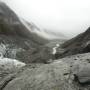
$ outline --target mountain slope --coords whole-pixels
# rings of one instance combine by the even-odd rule
[[[17,59],[22,61],[26,63],[30,63],[35,62],[44,63],[44,62],[46,63],[49,59],[50,57],[51,59],[50,52],[49,48],[45,47],[44,44],[45,44],[49,41],[48,40],[43,38],[38,35],[35,35],[37,34],[31,32],[31,30],[35,29],[39,29],[36,26],[31,24],[31,26],[34,28],[27,28],[25,24],[24,26],[25,21],[17,16],[5,3],[1,2],[0,3],[0,44],[1,48],[3,48],[4,50],[1,49],[0,54],[3,54],[3,56],[8,58]]]
[[[27,27],[30,32],[34,33],[39,36],[45,39],[51,40],[56,39],[61,39],[59,40],[66,39],[66,36],[60,32],[56,32],[55,30],[50,30],[37,27],[34,23],[30,22],[30,23],[22,19],[21,18],[22,23]]]
[[[26,27],[21,21],[18,17],[5,3],[1,2],[0,3],[0,34],[9,35],[14,36],[12,35],[17,36],[19,36],[30,39],[31,40],[34,42],[40,44],[44,44],[42,43],[44,42],[44,39],[41,41],[43,41],[43,42],[41,42],[39,40],[41,39],[43,39],[38,36],[36,38],[35,35],[28,30],[28,28],[26,28]],[[36,26],[35,28],[37,29]],[[38,40],[38,38],[40,39]]]
[[[0,3],[0,23],[2,26],[1,25],[0,29],[1,27],[0,34],[4,33],[3,34],[15,35],[20,36],[31,39],[32,41],[37,43],[39,44],[43,44],[48,43],[48,40],[57,39],[65,39],[66,37],[62,34],[59,32],[54,32],[50,30],[45,30],[37,27],[34,23],[30,22],[30,23],[23,19],[18,17],[5,3],[1,2]]]
[[[80,34],[74,38],[72,38],[72,39],[67,41],[63,44],[62,45],[63,50],[64,48],[64,52],[59,56],[63,57],[62,56],[72,55],[80,53],[85,53],[90,52],[90,26],[86,31]]]

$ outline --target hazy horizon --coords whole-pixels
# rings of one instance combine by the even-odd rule
[[[72,37],[80,33],[85,31],[90,25],[90,1],[88,0],[73,0],[75,1],[71,0],[10,0],[12,1],[8,0],[4,0],[5,3],[15,11],[17,15],[25,19],[30,22],[32,21],[33,22],[40,27],[44,29],[51,30],[56,32],[60,32],[67,36],[71,38]]]

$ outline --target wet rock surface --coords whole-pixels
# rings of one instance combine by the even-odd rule
[[[16,78],[11,81],[4,89],[5,90],[13,90],[11,89],[16,90],[61,90],[59,89],[64,90],[70,90],[71,87],[68,82],[66,78],[68,78],[68,74],[67,76],[64,76],[65,73],[69,73],[69,69],[68,65],[62,62],[58,63],[56,63],[48,65],[44,65],[37,68],[32,69],[28,68],[22,72],[18,74],[17,74]]]
[[[57,60],[54,62],[50,64],[42,64],[44,65],[36,64],[36,65],[34,64],[29,66],[29,65],[25,67],[16,73],[16,75],[13,75],[14,77],[5,87],[3,90],[89,90],[90,88],[90,82],[89,84],[90,77],[89,70],[90,72],[89,66],[90,68],[88,60],[89,56],[90,58],[90,53],[85,53],[87,54],[82,54],[71,56],[61,59]]]

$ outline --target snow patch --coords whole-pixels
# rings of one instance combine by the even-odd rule
[[[9,69],[20,68],[26,65],[26,64],[15,59],[6,58],[0,57],[0,68],[3,66],[4,69]]]

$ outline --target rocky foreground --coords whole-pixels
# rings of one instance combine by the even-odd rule
[[[13,74],[11,74],[3,78],[3,83],[1,80],[0,83],[0,88],[1,88],[0,90],[90,90],[90,72],[89,74],[90,70],[90,53],[85,53],[87,54],[80,54],[72,56],[71,56],[57,60],[54,62],[50,64],[34,64],[26,65],[26,66],[22,68],[18,71]]]

